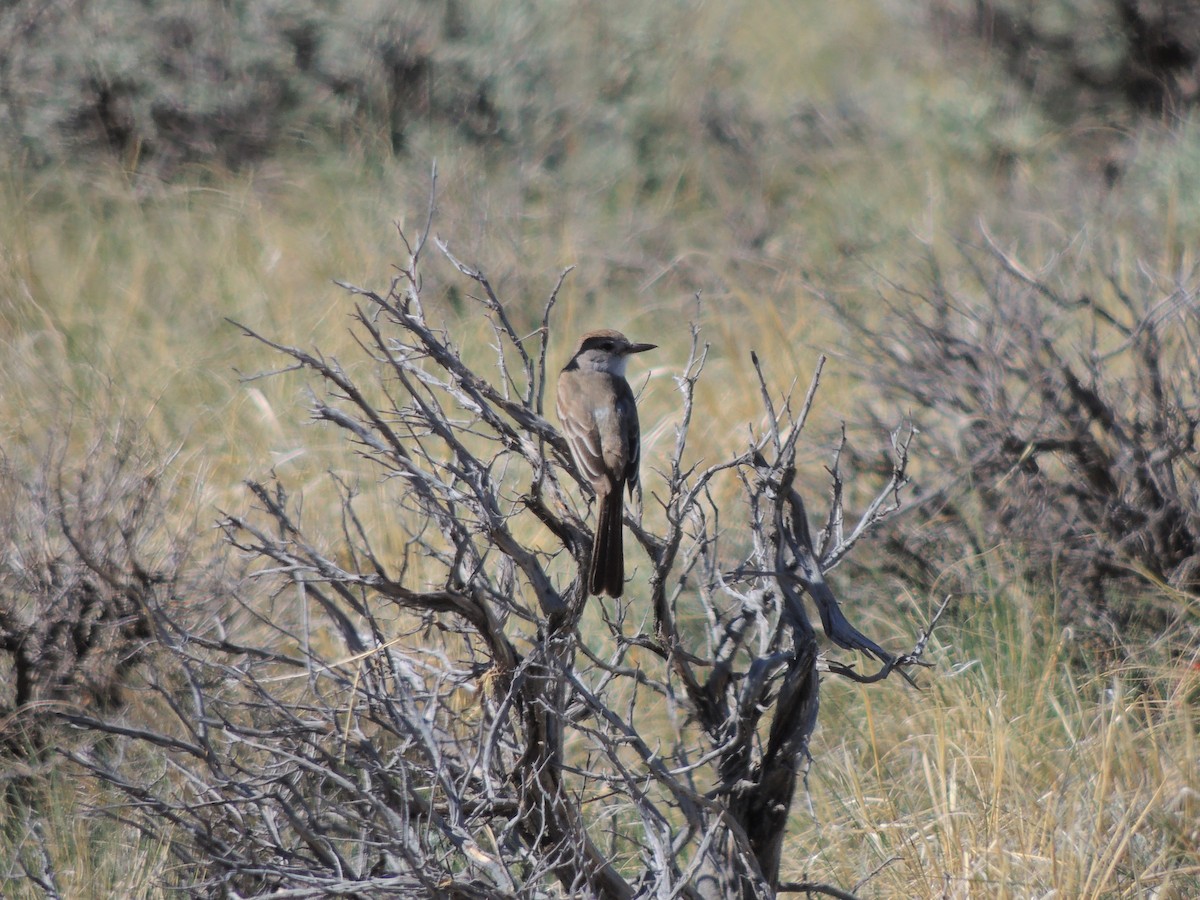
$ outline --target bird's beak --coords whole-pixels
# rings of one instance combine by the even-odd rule
[[[632,343],[627,348],[625,352],[627,354],[639,353],[642,352],[657,348],[657,345],[649,343]]]

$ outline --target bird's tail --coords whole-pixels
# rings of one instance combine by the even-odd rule
[[[599,513],[595,534],[588,579],[590,594],[606,594],[615,598],[622,594],[624,583],[624,568],[622,534],[624,505],[622,492],[619,486],[600,498]]]

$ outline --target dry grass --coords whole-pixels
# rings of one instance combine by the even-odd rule
[[[131,829],[117,827],[106,817],[96,815],[118,799],[104,794],[60,771],[40,779],[34,793],[39,811],[35,820],[6,798],[2,804],[4,825],[0,833],[6,861],[0,875],[0,888],[6,897],[21,900],[45,897],[48,893],[31,880],[23,877],[17,865],[18,856],[23,857],[35,874],[44,874],[43,861],[48,860],[54,875],[54,882],[62,897],[118,897],[143,898],[164,896],[163,886],[187,877],[162,843],[143,838]]]
[[[939,668],[922,695],[890,685],[884,692],[833,685],[827,688],[811,780],[814,817],[797,815],[795,875],[852,885],[879,869],[860,891],[863,897],[1191,897],[1200,887],[1200,856],[1196,851],[1200,774],[1196,766],[1196,703],[1200,674],[1194,666],[1157,660],[1151,648],[1143,663],[1083,670],[1070,663],[1072,635],[1059,631],[1043,600],[1009,587],[941,633]]]
[[[1134,165],[1129,183],[1091,205],[1062,183],[1064,134],[1037,133],[1035,114],[996,100],[964,101],[992,77],[985,68],[950,81],[923,55],[885,51],[891,26],[869,3],[817,13],[775,1],[753,15],[713,14],[700,27],[724,35],[764,116],[789,107],[846,115],[767,146],[749,192],[719,186],[727,159],[680,160],[671,179],[646,194],[629,178],[538,187],[502,177],[479,151],[427,137],[408,160],[380,160],[370,147],[327,158],[271,162],[253,174],[200,173],[191,183],[145,189],[115,172],[6,174],[0,186],[0,441],[11,464],[33,459],[49,433],[69,430],[83,446],[94,422],[125,414],[144,419],[148,434],[173,461],[178,516],[211,522],[218,508],[244,509],[243,479],[277,471],[316,517],[337,503],[323,472],[332,467],[371,488],[374,478],[330,432],[305,423],[302,383],[290,374],[241,384],[238,377],[280,364],[224,320],[231,316],[268,335],[363,366],[345,327],[351,300],[331,284],[332,278],[378,287],[400,254],[391,221],[414,229],[424,217],[430,155],[441,161],[439,229],[465,261],[481,264],[531,332],[561,269],[575,263],[555,314],[555,366],[565,360],[571,335],[602,322],[658,344],[642,403],[646,468],[667,454],[677,409],[672,378],[684,358],[697,289],[712,358],[696,400],[709,422],[693,432],[714,458],[740,445],[758,402],[747,353],[757,350],[777,383],[807,382],[816,354],[836,349],[837,335],[812,297],[815,288],[849,303],[870,303],[873,273],[903,272],[906,236],[942,241],[981,214],[998,216],[1047,257],[1092,215],[1128,235],[1128,257],[1185,268],[1200,218],[1173,198],[1195,168],[1194,134],[1143,139],[1146,154],[1171,154],[1172,166]],[[993,594],[968,604],[936,637],[938,665],[919,694],[894,683],[862,689],[828,681],[810,784],[814,817],[796,812],[789,876],[862,886],[863,897],[1189,897],[1200,893],[1200,779],[1196,713],[1200,671],[1145,648],[1120,668],[1075,665],[1069,636],[1056,630],[1052,598],[1030,596],[1014,585],[1015,562],[996,557]],[[43,833],[65,896],[161,896],[162,884],[181,877],[164,848],[84,814],[112,799],[60,773],[43,777]],[[853,361],[834,360],[813,421],[814,439],[854,413]],[[487,342],[489,328],[468,299],[446,293],[446,315],[464,344]],[[5,799],[0,858],[36,855],[36,836]],[[9,864],[0,867],[0,893],[18,898],[42,895]],[[881,598],[875,636],[903,644],[892,598]],[[758,249],[738,239],[760,208],[770,236]],[[815,444],[807,461],[816,482],[830,446]],[[368,526],[386,532],[388,509],[383,503],[368,515]],[[844,588],[855,615],[868,605]]]

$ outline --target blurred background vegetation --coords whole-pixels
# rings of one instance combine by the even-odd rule
[[[834,685],[826,694],[810,786],[812,806],[795,814],[791,877],[831,881],[870,896],[1195,896],[1200,890],[1197,700],[1200,696],[1197,449],[1196,247],[1200,238],[1200,7],[1182,0],[737,2],[500,2],[496,0],[180,2],[14,0],[0,8],[0,471],[6,525],[0,597],[0,672],[30,666],[28,695],[0,692],[5,783],[45,802],[2,801],[0,884],[6,896],[39,896],[27,872],[49,856],[71,896],[152,896],[186,877],[163,849],[81,813],[112,801],[45,754],[20,751],[38,703],[137,703],[107,682],[135,679],[137,628],[97,642],[87,665],[38,667],[27,638],[71,602],[92,628],[120,628],[72,593],[88,576],[62,520],[126,523],[124,553],[144,558],[192,604],[217,603],[229,563],[210,530],[218,510],[245,506],[241,480],[275,470],[304,495],[308,515],[337,509],[323,472],[372,478],[330,434],[306,423],[299,379],[239,380],[279,365],[225,320],[364,366],[344,329],[348,302],[330,281],[385,287],[401,249],[392,223],[414,230],[424,221],[433,160],[439,169],[436,228],[460,259],[482,267],[530,332],[562,269],[573,265],[554,315],[559,366],[575,333],[603,324],[660,344],[642,403],[646,468],[672,443],[673,376],[686,356],[685,320],[697,318],[714,350],[698,395],[712,457],[740,446],[758,400],[748,352],[756,349],[779,384],[808,378],[819,353],[831,355],[802,473],[815,493],[843,422],[857,470],[870,474],[890,428],[916,421],[917,502],[891,533],[835,576],[855,613],[898,646],[946,591],[958,594],[928,693]],[[1106,316],[1135,336],[1151,309],[1170,432],[1146,438],[1171,448],[1172,485],[1161,505],[1178,513],[1176,557],[1156,571],[1112,534],[1113,518],[1048,521],[1027,505],[1013,516],[1011,491],[1025,490],[1047,508],[1088,509],[1068,459],[1027,472],[1028,447],[1003,449],[1011,466],[973,467],[981,393],[961,395],[962,408],[922,408],[935,395],[903,391],[906,374],[938,376],[936,365],[903,349],[922,305],[944,296],[942,332],[978,340],[1013,330],[1030,306],[974,303],[1007,277],[1003,256],[1025,274],[1044,333],[1062,359],[1079,359],[1109,408],[1141,428],[1163,393],[1134,391],[1144,355],[1100,357],[1094,337]],[[444,314],[464,342],[488,340],[486,323],[468,300],[446,285]],[[1048,382],[1008,370],[996,382],[1027,404]],[[1103,564],[1084,590],[1076,559],[1092,549]],[[1036,288],[1085,304],[1064,312]],[[129,508],[130,496],[154,499],[153,516]]]

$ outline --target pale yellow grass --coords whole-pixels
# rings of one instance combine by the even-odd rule
[[[997,136],[995,107],[967,101],[990,77],[985,67],[951,79],[914,55],[885,53],[894,32],[872,4],[811,6],[765,1],[750,15],[708,12],[712,34],[726,37],[761,108],[833,115],[833,146],[785,142],[766,153],[744,204],[773,202],[770,238],[759,253],[738,242],[733,220],[743,204],[714,161],[689,157],[667,165],[663,186],[646,196],[632,171],[595,184],[489,167],[481,154],[418,136],[409,159],[381,161],[369,151],[275,164],[237,177],[208,172],[185,186],[143,186],[110,172],[6,176],[0,189],[0,442],[11,464],[32,471],[55,440],[80,450],[123,415],[170,457],[176,515],[202,529],[224,509],[238,513],[249,505],[241,480],[279,474],[320,532],[336,540],[336,496],[325,473],[330,468],[362,486],[365,524],[382,552],[399,552],[392,492],[331,428],[306,423],[306,380],[294,374],[243,383],[238,378],[285,364],[224,321],[232,317],[281,342],[322,349],[368,384],[375,374],[346,330],[353,304],[332,279],[383,289],[405,252],[390,222],[413,236],[424,221],[429,178],[427,158],[440,159],[438,232],[464,262],[485,267],[522,333],[532,334],[559,272],[573,264],[555,310],[550,372],[563,365],[578,332],[605,325],[662,346],[630,373],[641,394],[647,495],[670,454],[679,413],[675,380],[688,353],[688,320],[697,316],[711,345],[687,462],[714,462],[742,448],[763,414],[748,353],[758,351],[776,399],[794,382],[799,403],[820,353],[832,353],[799,463],[807,490],[821,491],[833,433],[862,398],[853,359],[836,356],[840,336],[814,291],[869,309],[876,273],[905,276],[923,240],[943,250],[985,214],[1029,227],[1032,265],[1070,241],[1079,224],[1036,213],[1040,194],[1059,171],[1048,161],[1065,136],[1027,134],[1028,117],[1008,114]],[[812,815],[798,802],[784,875],[851,886],[880,870],[859,889],[862,897],[1187,897],[1199,894],[1197,672],[1151,648],[1135,650],[1136,667],[1074,666],[1071,639],[1055,627],[1052,602],[1008,586],[981,600],[962,600],[934,638],[923,694],[890,682],[861,689],[827,679],[810,780]],[[179,874],[164,847],[83,815],[117,801],[80,781],[51,780],[47,840],[66,895],[152,897]],[[426,295],[472,356],[487,354],[488,322],[430,245]],[[920,622],[896,624],[891,597],[877,602],[839,581],[849,615],[890,648],[908,645]],[[1115,188],[1112,222],[1129,222],[1128,270],[1146,255],[1136,231],[1145,216]],[[1179,265],[1195,224],[1172,205],[1161,225]],[[31,837],[10,819],[1,848],[30,854]],[[1001,173],[988,160],[998,143],[1012,149],[1018,164]],[[40,896],[27,882],[0,883],[4,896]],[[672,100],[695,103],[694,84],[676,84]],[[997,562],[996,583],[1008,584],[1019,567]],[[717,487],[723,503],[740,490],[731,477]],[[601,625],[588,619],[588,639],[603,642]],[[876,78],[863,87],[862,59]]]
[[[926,691],[918,694],[898,684],[860,688],[827,682],[810,783],[813,815],[800,810],[794,819],[792,878],[810,877],[849,886],[862,881],[862,897],[1186,898],[1200,889],[1197,817],[1200,807],[1196,706],[1200,677],[1192,661],[1157,658],[1151,649],[1144,664],[1092,669],[1072,665],[1072,635],[1056,628],[1043,600],[1007,588],[972,613],[949,620],[932,646],[939,666],[922,679]]]
[[[201,507],[236,509],[245,500],[239,482],[277,472],[299,489],[320,491],[326,468],[357,467],[333,430],[307,424],[307,387],[315,383],[291,373],[243,382],[244,377],[286,367],[285,359],[246,337],[226,319],[234,319],[281,343],[320,350],[369,382],[370,368],[348,331],[355,300],[332,283],[336,279],[384,291],[405,251],[392,222],[415,232],[424,219],[428,174],[423,169],[370,175],[306,163],[294,171],[281,166],[238,177],[214,176],[196,186],[159,186],[140,191],[115,173],[46,173],[35,183],[8,181],[0,198],[0,339],[5,345],[0,370],[6,389],[0,397],[0,427],[8,453],[27,446],[29,466],[41,458],[45,447],[69,431],[78,452],[113,420],[125,416],[167,455],[174,456],[174,472],[195,478]],[[486,340],[486,320],[435,308],[434,316],[454,324],[457,338],[467,343]]]
[[[115,795],[98,792],[89,784],[61,773],[51,773],[30,789],[39,806],[36,820],[5,799],[0,806],[0,827],[5,855],[4,874],[0,876],[0,894],[13,900],[43,898],[48,894],[33,882],[20,877],[14,869],[16,856],[20,855],[36,875],[53,884],[62,897],[79,898],[129,897],[133,900],[164,896],[163,883],[178,880],[180,865],[163,841],[143,837],[131,828],[122,828],[96,813],[98,809],[113,808],[123,800]]]

